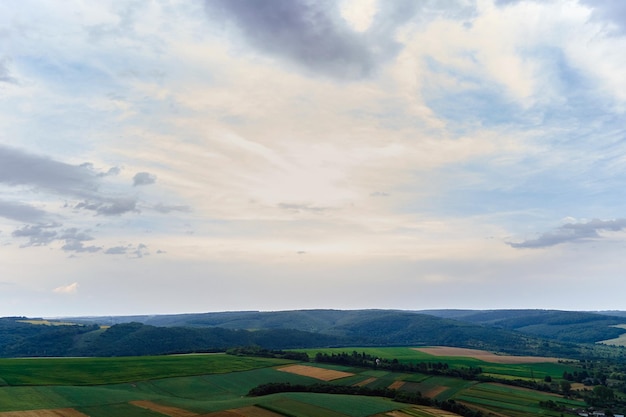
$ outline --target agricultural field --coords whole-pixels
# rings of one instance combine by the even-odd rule
[[[599,343],[607,345],[624,346],[626,346],[626,333],[625,333],[616,338],[606,340],[598,342]],[[624,324],[620,324],[618,325],[610,326],[613,327],[622,329],[626,329],[626,325]]]
[[[400,347],[383,348],[356,347],[352,348],[335,348],[309,349],[299,350],[307,353],[311,359],[319,352],[329,354],[339,354],[343,352],[351,353],[355,351],[377,357],[391,359],[396,359],[401,363],[436,363],[443,362],[454,368],[480,367],[485,375],[491,375],[507,379],[542,379],[547,376],[558,378],[562,376],[564,372],[573,372],[577,368],[570,363],[565,362],[559,363],[557,358],[525,357],[498,355],[472,349],[449,348],[445,349]],[[437,352],[436,355],[428,352]]]
[[[438,409],[396,402],[387,398],[301,392],[288,392],[256,397],[245,395],[253,388],[269,382],[309,385],[319,383],[377,388],[391,388],[410,393],[418,392],[438,400],[452,400],[499,415],[515,416],[540,414],[550,416],[560,414],[539,407],[539,401],[550,399],[560,404],[575,407],[583,404],[560,396],[504,385],[472,381],[451,377],[313,363],[301,363],[279,359],[234,356],[222,354],[110,358],[0,359],[0,417],[109,417],[113,416],[136,417],[320,417],[448,417],[455,415]],[[568,369],[568,365],[555,363],[519,364],[488,363],[465,357],[439,357],[409,348],[358,348],[358,350],[404,361],[448,361],[451,366],[485,365],[493,366],[490,372],[528,373],[528,366],[532,367],[535,377]],[[313,357],[318,350],[310,350],[309,354]]]

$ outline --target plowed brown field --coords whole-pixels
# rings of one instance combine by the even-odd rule
[[[284,367],[278,368],[279,371],[287,372],[304,376],[306,376],[325,381],[329,381],[355,375],[355,374],[346,372],[327,369],[319,368],[311,366],[301,365],[291,365]]]
[[[414,348],[415,350],[437,356],[448,356],[469,357],[481,360],[487,362],[503,364],[519,364],[534,363],[557,362],[560,358],[548,357],[519,356],[499,355],[486,351],[473,349],[439,346],[438,347],[420,348]]]

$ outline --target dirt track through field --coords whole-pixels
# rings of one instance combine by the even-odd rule
[[[149,401],[133,401],[129,404],[139,407],[153,411],[172,417],[188,417],[197,416],[198,414],[190,411],[174,407],[159,404]]]
[[[66,408],[62,409],[46,409],[36,410],[18,411],[0,412],[0,417],[89,417],[84,414],[74,409],[70,408]]]
[[[351,373],[346,372],[303,365],[291,365],[285,367],[277,368],[277,370],[281,371],[314,378],[325,381],[329,381],[355,375]]]
[[[438,347],[420,348],[413,348],[416,350],[436,356],[468,357],[492,363],[507,364],[521,364],[536,363],[557,362],[560,358],[548,357],[518,356],[498,355],[488,351],[473,349],[439,346]]]

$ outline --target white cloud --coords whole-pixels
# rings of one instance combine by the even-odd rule
[[[340,6],[340,11],[341,15],[351,26],[356,31],[363,32],[369,29],[378,10],[378,0],[344,0]]]
[[[57,294],[66,294],[64,295],[76,294],[78,291],[79,284],[76,282],[62,286],[56,287],[58,288],[53,289],[53,292]]]

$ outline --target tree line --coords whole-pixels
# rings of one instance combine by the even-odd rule
[[[394,372],[420,373],[424,374],[449,376],[469,380],[475,380],[482,372],[482,368],[478,367],[473,367],[451,368],[447,363],[439,362],[409,362],[407,363],[401,362],[397,359],[388,359],[375,356],[362,352],[353,351],[352,353],[343,352],[330,354],[322,352],[318,352],[315,356],[315,362],[322,363],[329,363],[350,366],[354,366],[388,370]]]

